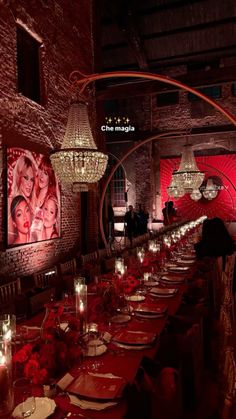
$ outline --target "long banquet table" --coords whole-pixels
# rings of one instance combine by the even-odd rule
[[[98,365],[96,372],[103,373],[110,373],[124,378],[127,383],[133,383],[142,360],[144,356],[154,359],[159,345],[158,337],[152,347],[148,349],[138,350],[127,350],[116,347],[112,342],[108,344],[108,350],[102,355],[96,358]],[[170,298],[156,298],[154,303],[152,298],[152,304],[159,305],[166,305],[168,310],[167,315],[161,318],[149,319],[139,319],[133,316],[130,322],[123,325],[114,324],[109,326],[109,332],[112,336],[116,332],[125,328],[127,330],[136,330],[155,333],[159,336],[166,324],[168,315],[174,315],[177,311],[181,303],[182,296],[188,287],[187,283],[173,286],[178,289],[176,295]],[[87,415],[91,418],[98,419],[120,419],[124,417],[126,412],[127,406],[125,397],[115,406],[108,409],[100,411],[88,410],[83,410],[76,406],[70,404],[68,398],[59,395],[55,397],[57,408],[51,419],[60,419],[66,416],[65,412],[80,413]],[[33,326],[40,326],[42,319],[42,313],[28,320],[28,325]],[[83,368],[90,368],[96,359],[94,358],[85,358],[83,361]],[[71,370],[71,374],[75,376],[79,374],[80,368],[78,365]],[[99,331],[106,331],[107,325],[99,323]],[[189,273],[186,279],[191,278]],[[88,297],[92,299],[93,295]],[[133,306],[138,303],[132,303]]]

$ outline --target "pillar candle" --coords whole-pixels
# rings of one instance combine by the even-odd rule
[[[9,384],[10,386],[9,379],[8,370],[6,365],[4,364],[0,364],[0,412],[1,410],[1,406],[5,406],[3,405],[6,404],[8,400],[9,390]]]

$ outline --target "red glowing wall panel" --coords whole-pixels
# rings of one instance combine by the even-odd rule
[[[236,220],[236,154],[228,154],[226,155],[196,157],[196,159],[199,170],[204,171],[206,179],[211,177],[218,182],[219,188],[218,194],[216,198],[210,201],[209,201],[202,197],[199,201],[195,202],[190,198],[189,194],[185,194],[182,198],[177,199],[169,198],[167,192],[167,188],[170,184],[172,171],[179,168],[180,158],[161,159],[160,171],[161,181],[161,191],[162,207],[167,199],[174,201],[179,216],[184,219],[193,219],[206,214],[209,218],[214,217],[219,217],[226,221]]]

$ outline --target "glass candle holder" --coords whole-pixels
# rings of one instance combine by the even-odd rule
[[[2,325],[2,331],[4,339],[9,340],[10,338],[10,340],[15,337],[16,329],[16,316],[13,314],[1,314],[0,317],[0,322]]]
[[[124,275],[125,271],[124,259],[122,258],[116,258],[115,261],[115,273],[119,274]]]
[[[11,341],[11,333],[6,333],[6,325],[4,321],[0,321],[0,416],[4,417],[8,415],[12,409],[13,405],[13,400],[12,377],[12,364]]]
[[[149,272],[145,272],[143,275],[144,281],[148,281],[151,275],[151,273]]]
[[[79,280],[76,277],[75,282],[75,289],[76,309],[76,316],[79,318],[80,322],[80,333],[82,334],[86,332],[87,314],[87,286]]]

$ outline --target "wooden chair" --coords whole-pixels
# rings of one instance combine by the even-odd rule
[[[235,418],[233,411],[233,409],[235,414],[236,392],[236,365],[234,352],[234,348],[230,346],[225,349],[224,356],[224,364],[222,372],[223,372],[223,379],[222,381],[223,385],[221,389],[222,400],[221,403],[221,416],[220,414],[221,419],[231,419]]]
[[[98,249],[97,254],[98,261],[99,260],[101,260],[108,256],[108,253],[106,248],[102,249]]]
[[[12,281],[0,286],[0,305],[3,306],[7,305],[8,303],[13,302],[16,296],[21,294],[21,283],[19,278],[15,279],[17,280]]]
[[[221,306],[220,317],[220,340],[222,344],[226,347],[227,346],[229,342],[227,341],[231,338],[232,334],[232,320],[231,316],[230,307],[228,306],[223,305]]]
[[[76,275],[77,268],[76,263],[76,259],[74,258],[62,263],[59,264],[60,270],[60,274],[63,276],[67,274]]]
[[[77,268],[76,259],[74,258],[62,263],[59,264],[60,274],[62,281],[62,287],[64,292],[66,292],[73,293],[74,289],[74,276],[75,278],[77,272]]]
[[[55,286],[58,281],[58,276],[57,267],[55,266],[51,267],[51,268],[34,273],[34,282],[36,287],[41,289],[48,288],[54,286]]]
[[[235,261],[236,253],[235,251],[233,254],[226,257],[225,273],[227,274],[228,278],[229,278],[233,277]]]
[[[98,254],[97,251],[95,251],[85,255],[81,255],[80,261],[81,267],[80,266],[81,275],[86,277],[86,280],[89,282],[93,281],[94,277],[99,275],[101,271],[100,262],[98,258]]]
[[[29,297],[29,307],[30,315],[34,314],[38,312],[43,309],[45,305],[56,298],[60,298],[62,290],[62,281],[59,281],[57,266],[52,266],[51,268],[34,273],[33,275],[35,286],[35,291],[32,296]]]
[[[97,252],[95,251],[90,253],[89,253],[85,255],[81,255],[81,264],[83,265],[87,263],[95,262],[97,259]]]
[[[21,291],[21,283],[19,278],[15,280],[1,286],[0,287],[0,313],[4,314],[5,313],[14,313],[17,319],[22,319],[26,317],[28,308],[27,305],[27,299],[25,295]]]

